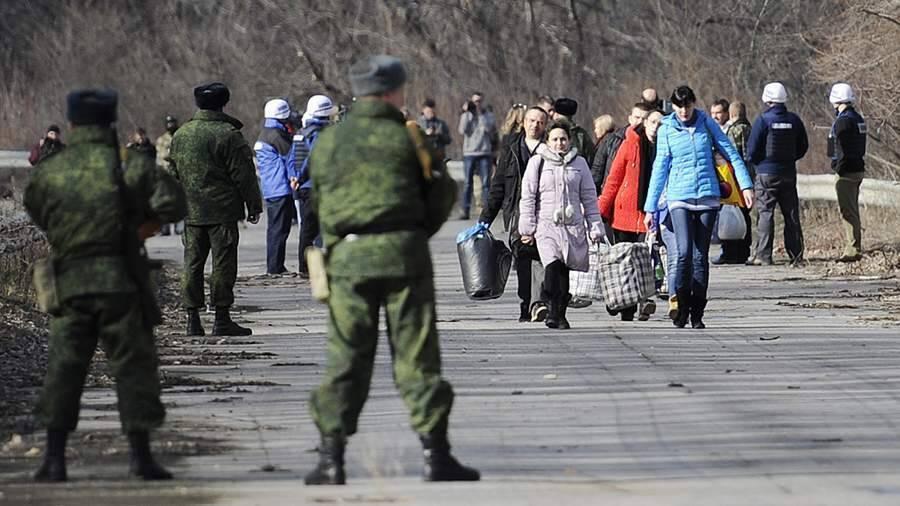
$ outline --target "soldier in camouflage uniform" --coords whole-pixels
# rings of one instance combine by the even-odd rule
[[[424,478],[429,481],[479,480],[479,473],[458,463],[451,454],[446,432],[453,399],[452,387],[442,377],[436,320],[433,273],[428,240],[446,220],[456,199],[456,183],[442,170],[424,168],[400,109],[404,102],[405,71],[399,59],[377,55],[352,66],[349,78],[358,100],[344,121],[323,131],[311,156],[314,205],[328,253],[327,271],[330,287],[327,368],[324,381],[312,395],[309,408],[321,435],[318,466],[305,477],[306,484],[345,484],[344,453],[346,438],[356,433],[358,419],[369,391],[378,334],[378,317],[381,306],[386,308],[395,382],[411,414],[412,428],[418,433],[425,451]],[[417,132],[422,138],[420,149],[427,150],[424,134]]]
[[[55,275],[56,307],[47,308],[51,313],[48,369],[37,411],[48,429],[46,457],[35,479],[43,481],[66,481],[65,447],[68,433],[76,428],[83,385],[98,342],[103,346],[116,384],[121,425],[131,444],[131,473],[147,480],[170,479],[171,475],[154,461],[149,448],[149,431],[162,425],[165,412],[161,402],[158,363],[152,327],[158,320],[158,311],[152,290],[148,295],[149,273],[136,268],[128,251],[131,244],[136,252],[145,238],[155,232],[160,222],[180,220],[186,213],[185,195],[176,181],[145,158],[139,158],[122,176],[115,131],[110,125],[115,122],[117,95],[112,91],[83,90],[68,96],[68,116],[72,126],[70,147],[43,162],[32,176],[23,201],[32,220],[47,233]]]
[[[165,118],[165,123],[166,131],[156,139],[155,148],[156,146],[156,165],[163,170],[170,171],[171,165],[168,159],[170,152],[172,139],[179,126],[177,118],[168,114]],[[173,230],[177,234],[182,233],[184,225],[183,221],[173,224],[163,224],[161,230],[161,235],[165,236],[169,235]]]
[[[253,159],[253,152],[241,133],[242,123],[221,111],[230,99],[230,92],[224,84],[216,82],[195,87],[194,94],[199,111],[174,134],[169,157],[173,174],[181,181],[188,199],[188,214],[183,235],[184,256],[183,303],[187,311],[187,336],[201,336],[205,333],[200,321],[199,308],[205,307],[204,290],[204,269],[208,256],[212,253],[212,273],[210,277],[210,298],[215,310],[213,335],[244,336],[252,334],[250,329],[239,326],[230,319],[230,308],[234,301],[233,289],[236,281],[238,264],[238,222],[246,217],[249,222],[256,224],[262,211],[262,199]]]

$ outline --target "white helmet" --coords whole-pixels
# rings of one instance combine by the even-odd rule
[[[785,103],[787,100],[787,93],[783,84],[779,82],[772,82],[765,86],[762,96],[762,101],[768,103]]]
[[[314,118],[328,118],[337,112],[337,108],[329,97],[322,95],[314,95],[308,101],[305,115]]]
[[[857,101],[852,88],[848,83],[837,83],[833,85],[830,93],[829,100],[832,104],[849,103]]]
[[[274,99],[269,101],[265,104],[264,113],[264,117],[267,119],[272,119],[283,120],[289,118],[291,112],[289,104],[284,99]]]

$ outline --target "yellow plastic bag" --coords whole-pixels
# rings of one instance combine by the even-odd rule
[[[323,250],[317,247],[313,246],[307,248],[304,253],[309,274],[311,293],[314,299],[321,302],[327,302],[330,297],[330,291],[326,267],[326,259]]]
[[[730,194],[726,198],[723,194],[720,200],[722,205],[733,205],[741,208],[745,207],[741,191],[735,177],[734,170],[729,162],[716,167],[718,177],[720,184],[720,188],[723,184],[729,186],[731,190]]]

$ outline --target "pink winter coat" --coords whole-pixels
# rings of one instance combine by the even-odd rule
[[[572,270],[587,271],[589,267],[588,232],[593,240],[599,240],[604,234],[597,199],[596,189],[587,163],[574,149],[563,155],[554,152],[546,145],[541,145],[535,155],[530,158],[523,179],[520,206],[519,231],[522,236],[535,236],[542,265],[547,266],[558,259]],[[567,205],[571,213],[569,218],[564,217]],[[542,159],[544,163],[540,171],[540,182],[538,174]],[[555,216],[561,219],[561,224],[554,221]]]

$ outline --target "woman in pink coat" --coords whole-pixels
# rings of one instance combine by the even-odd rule
[[[545,322],[548,328],[569,329],[566,312],[569,299],[569,270],[587,271],[589,267],[588,236],[595,242],[601,240],[604,234],[598,206],[596,189],[587,163],[570,144],[570,132],[565,124],[555,123],[549,127],[547,143],[539,147],[537,153],[529,160],[523,179],[520,206],[519,231],[525,244],[535,242],[545,271],[544,289],[550,304],[549,314]],[[591,227],[588,232],[586,222]]]

